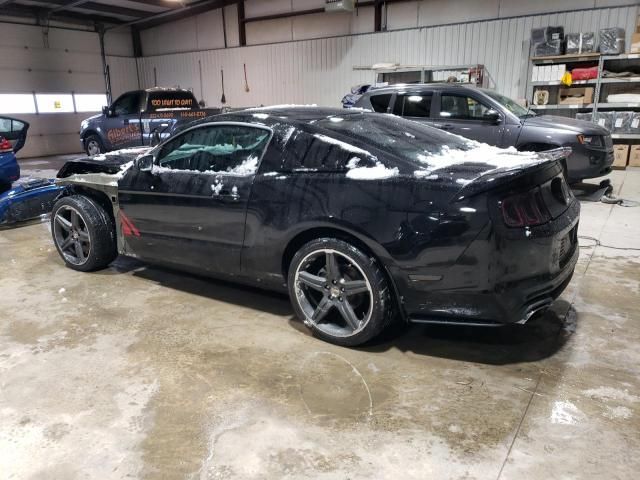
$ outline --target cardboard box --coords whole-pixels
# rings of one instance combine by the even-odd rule
[[[640,145],[632,145],[630,149],[629,160],[629,166],[640,167]]]
[[[558,104],[569,105],[577,104],[579,105],[584,104],[588,104],[592,103],[593,99],[594,87],[585,87],[581,88],[559,88],[558,97]]]
[[[631,37],[631,41],[629,53],[640,53],[640,33],[633,33]]]
[[[629,156],[629,145],[614,145],[614,153],[615,157],[613,162],[612,167],[626,168],[628,156]]]

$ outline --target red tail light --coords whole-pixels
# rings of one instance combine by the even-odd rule
[[[9,141],[2,137],[0,137],[0,153],[5,153],[14,151],[13,150],[13,148]]]
[[[500,203],[502,214],[506,225],[510,227],[520,227],[540,225],[549,221],[551,217],[545,205],[538,187],[525,193],[511,196],[504,198]]]

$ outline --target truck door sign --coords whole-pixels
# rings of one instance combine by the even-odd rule
[[[141,131],[139,125],[135,123],[133,123],[126,126],[119,128],[115,128],[111,129],[106,132],[109,143],[114,146],[125,144],[135,140],[141,138]]]

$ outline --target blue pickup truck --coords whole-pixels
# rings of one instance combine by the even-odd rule
[[[91,156],[110,151],[139,146],[152,146],[169,136],[179,125],[223,112],[218,108],[201,108],[192,92],[184,89],[155,87],[150,89],[130,91],[123,94],[107,107],[103,107],[102,113],[84,120],[81,124],[80,136],[83,148],[87,154]]]

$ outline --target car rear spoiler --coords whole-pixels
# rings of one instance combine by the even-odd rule
[[[529,166],[524,166],[518,169],[499,169],[490,171],[474,179],[459,190],[452,201],[459,201],[495,187],[497,183],[495,180],[512,180],[539,169],[547,168],[551,162],[559,161],[568,157],[572,152],[571,147],[560,147],[555,149],[540,152],[536,152],[539,157],[545,160],[544,162],[539,162]]]

